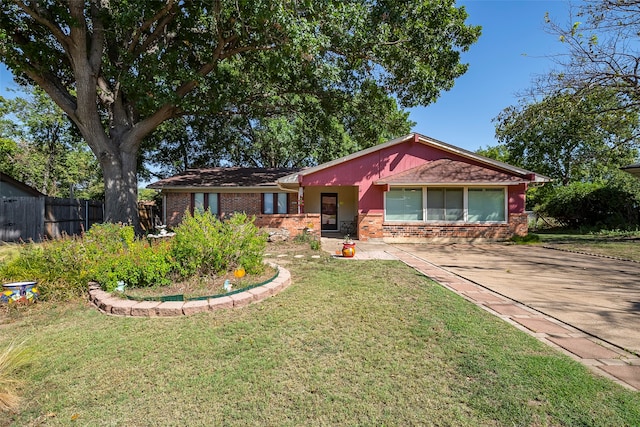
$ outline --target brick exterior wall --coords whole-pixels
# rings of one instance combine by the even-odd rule
[[[164,208],[166,213],[166,225],[169,227],[177,226],[181,222],[185,212],[190,208],[191,198],[190,193],[167,193],[166,195]]]
[[[271,215],[257,215],[256,218],[255,223],[258,227],[265,228],[274,228],[287,229],[291,238],[292,238],[306,231],[319,238],[321,229],[320,214],[308,213],[310,214],[291,214],[285,215],[281,214]]]
[[[358,214],[357,219],[357,237],[359,240],[366,241],[370,239],[379,239],[384,237],[383,228],[383,214]]]
[[[412,223],[403,224],[383,223],[383,214],[374,214],[358,215],[358,238],[365,241],[374,238],[380,238],[399,241],[414,241],[424,239],[472,239],[507,240],[515,235],[523,236],[528,233],[528,218],[526,213],[509,214],[509,222],[505,224],[480,224]]]
[[[297,194],[289,194],[288,203],[289,215],[281,214],[266,215],[261,213],[262,207],[262,193],[220,193],[220,212],[223,217],[229,216],[234,212],[244,212],[251,216],[256,216],[255,224],[260,227],[279,228],[286,228],[292,237],[301,233],[306,228],[317,230],[314,234],[318,235],[320,228],[320,214],[297,214]],[[191,208],[191,193],[171,193],[166,193],[166,225],[170,227],[177,226],[182,220],[186,211]]]

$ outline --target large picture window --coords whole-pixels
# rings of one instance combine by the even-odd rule
[[[494,187],[490,188],[476,187],[411,187],[403,188],[395,187],[385,193],[385,221],[411,221],[479,223],[490,222],[505,222],[507,217],[506,208],[506,191],[504,187]]]
[[[262,214],[284,214],[288,213],[288,193],[263,193],[262,208]]]
[[[390,221],[418,221],[423,219],[423,215],[422,188],[392,188],[386,193],[386,201],[385,218]]]
[[[427,221],[464,221],[464,199],[463,188],[427,188]]]
[[[505,193],[503,189],[475,188],[468,188],[468,222],[500,222],[505,221]]]

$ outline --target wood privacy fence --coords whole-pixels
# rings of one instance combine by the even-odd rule
[[[79,235],[88,230],[94,223],[102,223],[104,219],[104,203],[99,201],[76,199],[45,197],[6,197],[0,199],[0,241],[8,242],[27,241],[31,240],[38,242],[44,239],[53,239],[68,235]],[[159,222],[159,208],[152,203],[141,203],[137,206],[143,231],[150,233],[156,232],[155,227]]]
[[[65,235],[77,235],[90,228],[93,224],[103,222],[104,215],[103,202],[75,199],[68,199],[48,197],[8,197],[0,199],[0,241],[40,241],[44,238],[54,239]]]
[[[45,207],[44,224],[46,237],[53,239],[61,237],[64,235],[78,235],[88,230],[94,223],[102,223],[104,219],[104,206],[103,202],[99,201],[76,199],[70,199],[45,197]]]

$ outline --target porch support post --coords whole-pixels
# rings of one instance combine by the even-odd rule
[[[304,198],[303,200],[304,194],[304,189],[301,185],[298,190],[298,202],[297,206],[298,214],[302,214],[303,212],[303,205],[302,205]]]

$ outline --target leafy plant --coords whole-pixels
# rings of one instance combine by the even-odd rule
[[[182,223],[174,229],[175,233],[171,247],[171,255],[175,260],[178,273],[185,277],[196,273],[204,275],[211,273],[217,273],[230,270],[240,266],[244,267],[247,273],[252,274],[261,272],[263,267],[263,254],[266,243],[266,235],[255,226],[252,219],[248,218],[246,214],[240,213],[233,214],[229,219],[223,222],[213,215],[209,211],[201,212],[196,211],[193,215],[187,212]]]
[[[308,243],[311,249],[316,251],[320,249],[321,245],[320,240],[309,232],[307,228],[303,232],[299,234],[294,237],[294,242],[303,244],[304,243]]]

